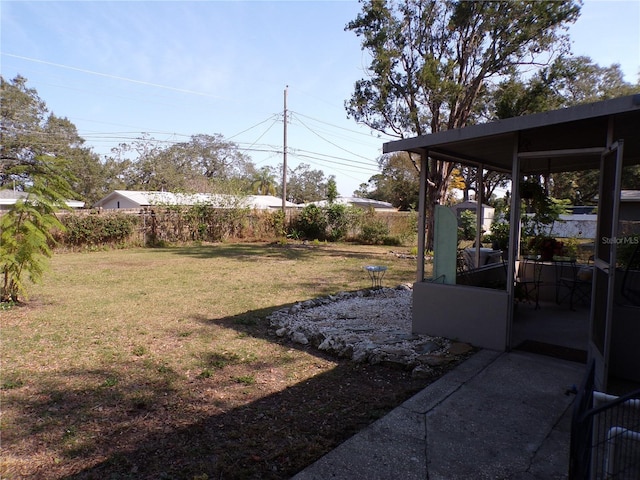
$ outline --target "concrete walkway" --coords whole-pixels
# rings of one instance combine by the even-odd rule
[[[582,364],[521,352],[500,353],[484,349],[376,422],[347,441],[295,476],[293,480],[349,479],[386,480],[487,479],[550,480],[567,478],[571,408],[574,396],[564,394],[568,388],[581,383],[586,368]]]

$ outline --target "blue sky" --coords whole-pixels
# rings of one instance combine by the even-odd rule
[[[6,80],[22,74],[56,115],[69,118],[94,150],[103,156],[119,143],[132,140],[144,132],[163,142],[186,141],[192,134],[220,134],[238,144],[250,156],[257,167],[282,163],[283,124],[282,119],[284,89],[288,85],[287,102],[291,115],[288,130],[288,166],[294,168],[302,162],[336,177],[340,195],[348,195],[377,172],[377,161],[385,139],[348,119],[343,106],[368,63],[356,36],[343,27],[361,11],[357,1],[227,1],[174,2],[156,1],[98,1],[34,2],[1,0],[0,71]],[[574,54],[589,56],[600,65],[621,64],[627,81],[636,82],[640,68],[640,0],[585,0],[581,17],[570,30]]]

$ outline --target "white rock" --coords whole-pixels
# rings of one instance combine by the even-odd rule
[[[309,343],[309,342],[306,336],[300,332],[294,332],[292,339],[294,342],[305,345]]]

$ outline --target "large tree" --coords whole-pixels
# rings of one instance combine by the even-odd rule
[[[580,9],[576,1],[554,2],[529,1],[379,0],[365,0],[360,14],[345,27],[362,39],[362,47],[372,55],[367,78],[357,81],[352,97],[346,104],[347,113],[357,121],[379,131],[402,138],[462,127],[477,121],[483,113],[487,84],[523,66],[535,66],[545,63],[568,47],[562,28],[577,19]],[[427,167],[427,215],[430,226],[433,221],[433,208],[445,197],[448,181],[454,167],[451,163],[429,159]],[[432,247],[432,228],[428,228],[427,249]]]
[[[493,196],[498,188],[505,188],[509,185],[510,175],[503,173],[490,170],[483,170],[481,175],[480,184],[478,187],[477,168],[466,166],[459,166],[460,177],[463,181],[463,201],[470,200],[469,192],[473,190],[477,199],[480,187],[482,187],[482,197],[484,202],[490,202]]]
[[[129,143],[124,143],[113,149],[107,164],[118,176],[124,188],[146,190],[196,192],[218,192],[231,193],[233,189],[248,192],[256,169],[247,156],[240,151],[234,143],[227,141],[220,135],[208,135],[202,134],[191,136],[188,141],[168,145],[144,133],[141,137]]]
[[[46,104],[38,95],[36,90],[27,86],[27,79],[19,75],[12,80],[8,81],[1,77],[1,111],[2,141],[0,147],[0,187],[16,181],[15,166],[32,164],[37,157],[64,158],[67,162],[66,170],[70,175],[69,180],[77,197],[90,204],[102,195],[100,185],[104,179],[102,166],[97,155],[84,145],[84,140],[80,137],[74,124],[66,118],[58,117],[48,111]],[[6,172],[10,169],[14,172],[10,177]],[[26,169],[21,177],[29,177]]]
[[[361,185],[360,191],[356,193],[365,198],[369,198],[388,202],[400,210],[416,210],[418,202],[419,178],[415,168],[407,152],[400,152],[395,154],[380,157],[379,164],[382,173],[373,176],[369,179],[368,184]]]
[[[287,182],[287,196],[286,200],[299,204],[317,201],[325,199],[327,195],[327,178],[322,170],[312,169],[310,165],[301,163],[294,169],[288,171]],[[282,195],[281,185],[277,194]]]
[[[635,85],[625,81],[619,64],[614,64],[604,67],[594,63],[591,58],[583,56],[572,57],[564,55],[526,79],[516,72],[512,74],[493,89],[490,100],[492,119],[501,119],[530,114],[614,98],[640,92],[640,77]]]
[[[587,56],[559,58],[551,64],[525,80],[516,74],[503,81],[493,92],[495,118],[501,119],[594,102],[636,93],[640,93],[640,77],[636,85],[625,81],[619,65],[615,64],[603,67],[596,64]],[[548,186],[549,194],[556,198],[569,200],[574,205],[590,204],[598,193],[599,181],[599,171],[594,170],[552,173],[545,181]],[[636,166],[625,167],[623,178],[623,188],[633,189],[640,185],[640,167]]]

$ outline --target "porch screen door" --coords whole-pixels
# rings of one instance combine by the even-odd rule
[[[622,162],[623,156],[623,140],[615,143],[601,155],[600,170],[600,185],[594,258],[594,271],[588,352],[589,358],[595,360],[595,379],[596,387],[604,392],[607,382],[613,311],[615,292],[616,246],[618,231],[618,216],[620,200]]]

